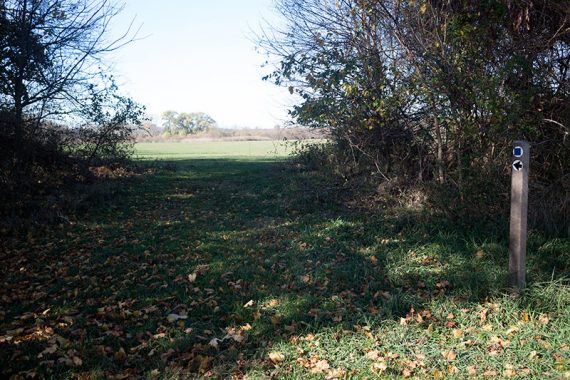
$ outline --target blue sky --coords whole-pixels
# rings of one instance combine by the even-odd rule
[[[260,68],[266,58],[255,51],[254,32],[259,30],[265,19],[276,19],[272,0],[127,0],[125,8],[112,24],[111,34],[116,35],[124,30],[135,16],[135,26],[141,26],[139,36],[145,37],[113,53],[110,58],[113,63],[113,70],[118,76],[121,88],[137,101],[147,106],[148,113],[158,119],[162,111],[171,110],[182,112],[207,112],[223,127],[250,127],[269,128],[288,119],[286,109],[294,102],[287,90],[261,80],[261,77],[269,70]]]

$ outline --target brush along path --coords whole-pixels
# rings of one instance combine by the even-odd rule
[[[295,170],[277,161],[223,159],[176,160],[175,171],[165,170],[121,182],[122,190],[101,208],[81,217],[75,225],[50,228],[6,245],[2,258],[0,333],[0,370],[3,377],[111,379],[142,378],[232,377],[265,378],[418,377],[422,378],[519,377],[561,378],[570,376],[570,287],[561,281],[531,286],[527,295],[519,300],[504,295],[507,242],[492,228],[465,227],[453,222],[404,211],[384,216],[345,208],[338,199],[338,189],[330,189],[318,173]],[[529,242],[529,270],[534,282],[552,275],[568,277],[570,242],[545,239],[533,234]]]

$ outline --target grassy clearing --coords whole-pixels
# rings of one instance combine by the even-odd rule
[[[229,149],[217,147],[217,157],[184,152],[179,145],[149,144],[158,148],[139,147],[149,157],[168,150],[163,156],[180,158],[167,169],[124,181],[122,193],[75,224],[47,229],[4,244],[0,320],[0,373],[5,376],[96,379],[213,377],[218,378],[424,378],[507,377],[562,378],[570,376],[570,285],[562,279],[570,277],[570,241],[548,240],[533,232],[529,240],[529,290],[519,299],[508,295],[505,274],[508,244],[503,227],[475,226],[409,212],[372,213],[350,209],[338,200],[339,189],[330,189],[319,173],[295,170],[265,153],[247,158],[224,156]],[[249,148],[231,145],[238,156]]]
[[[147,160],[151,159],[170,160],[212,158],[251,158],[255,159],[266,158],[281,158],[287,155],[291,152],[291,145],[282,141],[192,141],[188,142],[171,143],[169,142],[153,143],[140,143],[136,145],[136,154],[140,159]]]

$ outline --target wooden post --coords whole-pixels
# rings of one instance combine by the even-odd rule
[[[509,271],[511,278],[511,282],[517,291],[521,291],[525,287],[526,257],[527,225],[528,201],[528,181],[530,149],[529,143],[525,141],[515,141],[513,145],[511,195],[510,228],[509,263]]]

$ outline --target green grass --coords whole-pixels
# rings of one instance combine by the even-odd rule
[[[534,232],[529,238],[528,265],[529,288],[520,298],[509,295],[506,275],[508,242],[503,227],[439,219],[426,214],[392,210],[383,214],[351,209],[341,202],[342,188],[331,188],[321,173],[296,170],[265,151],[269,143],[258,144],[249,157],[249,142],[228,145],[146,144],[137,148],[149,158],[167,157],[172,164],[120,183],[121,191],[71,226],[51,227],[8,242],[2,257],[4,271],[0,291],[0,374],[6,377],[36,373],[39,378],[149,378],[170,379],[195,377],[234,378],[392,378],[396,377],[434,378],[499,377],[563,378],[570,375],[570,285],[564,279],[570,277],[570,240],[549,240]],[[187,317],[169,322],[169,313]]]
[[[231,158],[281,158],[289,154],[291,150],[290,144],[282,141],[192,141],[188,142],[172,143],[167,142],[163,143],[137,143],[135,153],[141,159],[145,160],[154,159],[167,159],[171,160],[230,157]]]

